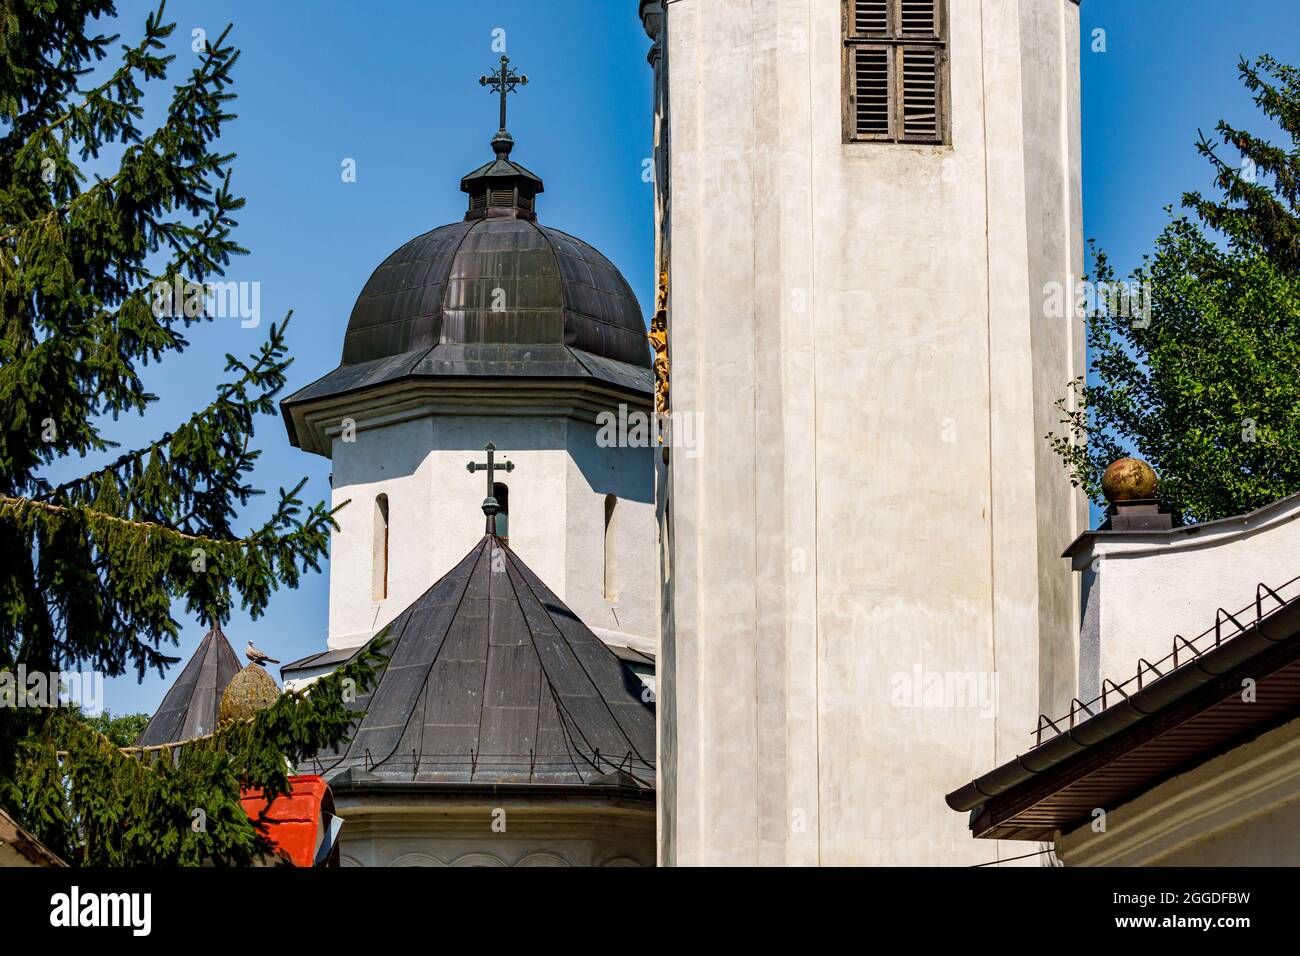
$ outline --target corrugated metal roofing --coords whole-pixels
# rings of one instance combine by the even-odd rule
[[[545,785],[609,785],[612,778],[634,788],[650,791],[654,784],[655,715],[638,678],[496,536],[485,536],[465,558],[384,629],[388,660],[373,691],[351,706],[366,713],[342,752],[321,753],[302,768],[323,771],[332,779],[368,779],[386,784]]]

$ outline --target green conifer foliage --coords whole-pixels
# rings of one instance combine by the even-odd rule
[[[1218,198],[1192,193],[1183,198],[1189,214],[1171,217],[1154,250],[1124,284],[1125,295],[1098,295],[1086,321],[1091,382],[1072,382],[1075,401],[1059,403],[1064,415],[1059,432],[1047,436],[1071,473],[1073,482],[1101,504],[1100,479],[1109,462],[1131,454],[1147,460],[1160,476],[1159,497],[1179,522],[1204,521],[1244,513],[1300,490],[1300,71],[1264,56],[1253,64],[1242,60],[1239,73],[1263,114],[1281,128],[1289,142],[1281,148],[1222,121],[1217,127],[1222,144],[1202,136],[1197,147],[1213,166]],[[1116,273],[1104,254],[1097,254],[1094,279],[1100,290],[1116,290]],[[1114,308],[1134,302],[1144,302],[1142,309]]]
[[[243,359],[227,354],[226,378],[208,405],[147,444],[73,480],[55,484],[43,477],[61,460],[113,450],[112,425],[120,416],[144,414],[156,400],[142,384],[141,368],[186,349],[185,328],[209,318],[160,299],[158,289],[213,281],[243,249],[233,239],[234,215],[245,203],[232,189],[232,155],[218,148],[223,127],[232,117],[232,70],[239,58],[226,29],[183,72],[163,50],[174,29],[162,6],[146,17],[140,37],[126,43],[97,29],[117,12],[111,0],[2,0],[0,18],[0,420],[0,670],[95,670],[107,675],[166,670],[180,627],[173,607],[206,623],[226,621],[237,603],[256,618],[279,586],[295,587],[301,574],[318,569],[334,520],[328,507],[300,500],[302,484],[280,489],[269,518],[253,529],[236,529],[238,513],[258,491],[248,481],[258,455],[252,444],[255,418],[273,411],[289,365],[283,323],[272,323],[257,353]],[[215,737],[159,754],[121,753],[115,744],[64,710],[0,707],[0,803],[71,861],[104,864],[248,863],[267,845],[239,807],[241,785],[285,792],[288,763],[345,738],[350,722],[342,694],[363,694],[374,678],[371,648],[305,696],[287,695],[252,721],[225,726]],[[145,96],[169,96],[160,121],[145,124]],[[204,828],[193,827],[194,810],[203,810]]]

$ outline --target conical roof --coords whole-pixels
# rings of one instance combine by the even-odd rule
[[[198,648],[169,690],[137,742],[138,746],[152,746],[184,740],[212,733],[218,725],[218,712],[222,695],[232,679],[241,670],[237,657],[219,626],[214,626],[203,639]]]
[[[459,563],[380,633],[388,659],[374,689],[352,706],[366,712],[342,752],[320,753],[307,766],[360,789],[366,782],[386,784],[617,786],[649,791],[654,784],[655,720],[653,705],[643,699],[643,685],[500,539],[489,534]]]

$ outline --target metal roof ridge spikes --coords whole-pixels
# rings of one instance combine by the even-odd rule
[[[1188,741],[1165,747],[1160,759],[1138,768],[1150,779],[1143,785],[1133,783],[1133,766],[1106,785],[1115,787],[1114,800],[1127,801],[1189,761],[1212,756],[1219,748],[1264,731],[1290,714],[1287,694],[1275,694],[1278,710],[1258,703],[1249,726],[1222,709],[1240,698],[1237,679],[1244,674],[1257,679],[1261,685],[1300,667],[1300,597],[1294,597],[1244,625],[1238,634],[1195,654],[1185,663],[1052,738],[949,793],[945,799],[951,810],[972,812],[971,828],[977,835],[1015,839],[1035,839],[1052,828],[1045,820],[1053,814],[1054,826],[1077,823],[1065,809],[1035,810],[1049,804],[1055,792],[1101,780],[1109,764],[1123,761],[1163,735],[1172,739],[1187,730]],[[1194,725],[1219,742],[1203,753],[1194,746]]]

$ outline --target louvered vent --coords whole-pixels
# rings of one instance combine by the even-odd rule
[[[513,189],[495,189],[490,191],[490,205],[497,207],[503,207],[508,208],[514,205],[514,193]]]
[[[886,49],[860,48],[855,51],[855,118],[857,134],[861,136],[888,136],[890,132],[889,123],[889,53]]]
[[[470,202],[470,211],[481,211],[486,209],[488,205],[486,190],[472,194]]]
[[[936,6],[935,0],[900,0],[900,25],[902,34],[909,36],[919,36],[932,37],[937,35]]]
[[[939,139],[938,89],[938,51],[931,49],[904,49],[903,54],[903,130],[905,138]]]
[[[888,0],[855,0],[854,9],[854,31],[857,36],[885,36],[888,32]]]
[[[949,101],[949,19],[952,0],[841,0],[843,31],[843,142],[883,142],[941,144],[950,143]]]
[[[518,203],[519,209],[530,212],[535,211],[535,200],[533,196],[521,192]]]

